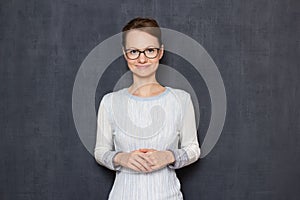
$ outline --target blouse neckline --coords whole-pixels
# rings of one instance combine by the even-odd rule
[[[128,90],[128,88],[124,88],[125,92],[128,97],[136,100],[145,101],[158,99],[162,97],[163,96],[164,96],[169,92],[170,88],[166,86],[165,87],[166,89],[161,93],[157,95],[153,96],[146,97],[142,97],[131,94]]]

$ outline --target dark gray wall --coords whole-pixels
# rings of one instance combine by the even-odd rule
[[[211,200],[215,199],[246,200],[260,199],[285,200],[299,199],[300,191],[300,119],[299,102],[300,98],[299,41],[300,4],[298,0],[255,0],[243,1],[221,0],[199,0],[173,1],[168,0],[146,1],[118,1],[80,0],[49,1],[33,0],[22,1],[0,0],[0,92],[1,96],[0,111],[0,199],[31,199],[79,200],[86,199],[106,199],[113,182],[114,173],[98,165],[82,144],[76,132],[72,115],[72,89],[77,71],[83,60],[94,47],[107,38],[119,32],[124,24],[130,19],[137,16],[155,17],[162,27],[173,29],[187,34],[204,46],[219,68],[225,84],[228,101],[228,110],[224,130],[216,146],[209,155],[195,164],[177,171],[182,184],[182,190],[186,200]],[[199,128],[199,139],[201,143],[209,121],[210,110],[207,89],[194,87],[202,101],[201,106],[202,123]],[[183,73],[193,86],[203,85],[203,80],[191,72],[187,62],[170,54],[164,58],[164,64],[181,66],[185,66]],[[97,104],[101,96],[112,89],[111,83],[127,70],[125,66],[117,68],[112,65],[105,84],[97,93]],[[124,64],[124,59],[114,63]]]

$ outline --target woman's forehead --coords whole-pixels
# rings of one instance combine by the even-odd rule
[[[126,36],[126,48],[145,48],[150,46],[153,47],[159,47],[159,43],[157,38],[154,36],[146,32],[138,30],[129,30]]]

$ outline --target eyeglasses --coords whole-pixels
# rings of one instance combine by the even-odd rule
[[[142,51],[137,49],[129,49],[125,50],[125,54],[128,59],[133,60],[138,59],[141,53],[144,53],[145,56],[150,59],[156,58],[158,55],[160,48],[156,48],[152,47],[154,48],[150,47],[152,48],[146,48],[146,49]]]

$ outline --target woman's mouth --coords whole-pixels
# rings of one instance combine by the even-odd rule
[[[150,66],[151,65],[137,65],[135,66],[139,69],[144,69]]]

